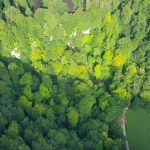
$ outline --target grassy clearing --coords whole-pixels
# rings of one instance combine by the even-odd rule
[[[135,108],[137,109],[133,109],[129,110],[126,116],[127,130],[127,137],[129,142],[130,148],[130,150],[150,150],[150,110],[143,110],[139,108]]]

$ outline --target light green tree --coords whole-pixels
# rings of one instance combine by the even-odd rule
[[[13,139],[13,138],[17,138],[17,137],[19,134],[19,126],[17,122],[16,121],[12,121],[8,128],[7,132],[6,130],[8,136]]]
[[[77,125],[78,121],[78,112],[74,107],[70,107],[68,110],[68,112],[67,116],[69,124],[73,127],[75,127]]]

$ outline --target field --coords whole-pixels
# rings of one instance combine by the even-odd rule
[[[130,147],[130,150],[150,150],[150,111],[143,110],[139,108],[137,109],[135,109],[129,110],[126,116],[127,128],[127,135]]]

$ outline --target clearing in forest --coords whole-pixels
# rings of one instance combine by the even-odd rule
[[[126,117],[127,129],[127,136],[130,147],[131,150],[150,150],[150,111],[146,110],[143,110],[139,108],[135,108],[137,109],[130,109],[127,113]]]

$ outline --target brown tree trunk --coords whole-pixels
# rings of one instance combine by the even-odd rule
[[[74,5],[72,1],[73,0],[62,0],[66,3],[67,3],[68,8],[68,12],[70,12],[70,13],[74,11]]]
[[[42,7],[42,5],[40,1],[41,0],[33,0],[34,8],[34,10],[38,10],[37,9]]]
[[[86,0],[83,0],[83,11],[86,11]]]

